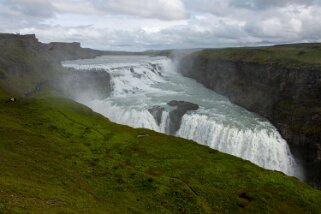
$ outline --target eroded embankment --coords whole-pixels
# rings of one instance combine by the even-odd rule
[[[108,85],[110,78],[106,72],[101,72],[96,70],[89,73],[79,72],[69,69],[64,69],[61,65],[61,60],[71,60],[83,58],[93,58],[103,54],[103,52],[85,48],[81,48],[80,43],[52,43],[46,44],[39,42],[35,35],[0,34],[0,85],[18,96],[27,97],[33,96],[40,92],[47,91],[56,92],[74,98],[75,91],[91,97],[107,97],[110,91],[110,86]]]
[[[321,183],[321,66],[315,61],[310,60],[312,56],[318,55],[321,56],[320,46],[296,47],[291,46],[286,50],[282,47],[275,47],[256,49],[237,49],[207,50],[195,53],[187,56],[180,61],[178,68],[181,73],[186,76],[194,79],[211,89],[230,98],[231,101],[263,116],[269,119],[278,129],[291,146],[292,150],[305,166],[307,183],[320,187]],[[285,52],[281,57],[274,53]],[[302,54],[302,58],[298,55],[294,54]],[[305,62],[306,58],[311,61]]]

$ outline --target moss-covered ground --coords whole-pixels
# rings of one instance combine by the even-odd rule
[[[135,129],[115,124],[84,106],[63,98],[46,95],[39,95],[35,98],[9,103],[5,101],[11,95],[1,90],[0,95],[0,213],[292,213],[321,213],[321,192],[291,177],[286,176],[281,173],[260,168],[247,161],[199,145],[194,142],[141,129]]]
[[[237,61],[249,62],[265,64],[270,64],[272,63],[277,64],[280,66],[296,68],[309,68],[314,67],[321,68],[321,43],[310,43],[308,44],[303,44],[283,45],[263,47],[254,47],[234,48],[212,49],[207,49],[198,53],[202,56],[206,57]]]

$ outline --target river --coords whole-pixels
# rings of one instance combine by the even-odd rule
[[[103,56],[93,59],[89,59],[63,62],[63,66],[90,72],[93,69],[103,70],[109,73],[111,77],[112,92],[110,96],[103,100],[90,100],[80,94],[77,100],[114,122],[137,128],[145,128],[169,134],[168,126],[171,122],[169,114],[174,108],[166,104],[173,100],[190,102],[199,105],[199,109],[187,112],[182,118],[177,131],[173,134],[180,137],[190,139],[214,149],[248,160],[264,168],[281,171],[286,174],[302,178],[302,172],[291,153],[286,141],[281,136],[274,126],[267,120],[238,106],[233,104],[226,98],[206,88],[192,79],[187,78],[176,72],[175,64],[170,58],[164,57],[138,56]],[[156,106],[163,108],[159,122],[149,110]]]

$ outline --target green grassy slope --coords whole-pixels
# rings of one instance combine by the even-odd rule
[[[209,49],[200,51],[193,54],[196,57],[194,61],[187,57],[182,67],[190,62],[192,69],[181,69],[183,73],[190,70],[188,76],[193,78],[215,91],[230,98],[233,102],[261,115],[268,118],[278,129],[291,147],[304,161],[307,177],[307,182],[321,189],[321,160],[320,156],[321,152],[321,43],[311,43],[309,44],[302,44],[282,45],[267,47],[249,47],[239,48]]]
[[[83,106],[72,101],[61,98],[42,95],[29,100],[21,100],[15,103],[6,103],[7,93],[0,90],[0,213],[243,213],[321,213],[321,192],[310,187],[294,178],[288,177],[278,172],[265,170],[238,158],[218,152],[190,141],[157,133],[143,129],[135,129],[113,123]]]
[[[199,55],[206,57],[223,59],[235,61],[239,61],[259,63],[265,64],[268,63],[276,63],[288,67],[309,67],[313,66],[317,67],[321,67],[321,44],[318,43],[305,44],[283,45],[264,47],[255,47],[235,48],[213,49],[208,49],[200,52]]]

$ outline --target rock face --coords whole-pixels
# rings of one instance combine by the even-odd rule
[[[190,55],[182,59],[178,67],[180,71],[183,75],[194,79],[211,89],[230,98],[231,101],[263,116],[269,119],[279,130],[290,146],[292,151],[298,158],[302,160],[306,173],[306,178],[307,182],[314,186],[321,187],[321,79],[321,68],[316,66],[305,66],[297,68],[282,66],[277,63],[262,63],[248,62],[240,60],[231,60],[202,56]]]
[[[175,107],[174,110],[170,111],[169,116],[170,120],[169,129],[169,133],[171,134],[175,134],[180,127],[182,118],[186,112],[194,110],[196,110],[200,107],[196,104],[195,104],[183,101],[176,101],[174,100],[169,102],[166,104],[172,107]]]
[[[157,124],[160,125],[161,123],[162,115],[165,110],[165,108],[160,106],[155,106],[147,110],[153,115],[153,116]]]
[[[34,34],[21,35],[17,34],[0,34],[0,47],[4,47],[11,48],[15,47],[31,49],[34,51],[40,52],[44,55],[51,58],[51,60],[55,59],[59,62],[65,60],[72,60],[88,58],[93,58],[104,54],[104,52],[87,48],[82,48],[79,42],[74,42],[70,43],[58,42],[54,42],[47,44],[42,43],[38,41],[38,40]]]
[[[154,106],[153,108],[149,109],[149,111],[153,116],[158,124],[159,125],[160,125],[163,112],[167,109],[169,112],[169,123],[166,125],[168,126],[166,131],[168,134],[175,135],[178,130],[179,130],[181,123],[182,118],[186,112],[196,110],[200,107],[196,104],[184,101],[179,101],[173,100],[167,103],[168,108],[160,106]]]
[[[60,62],[64,60],[70,60],[86,58],[92,58],[104,54],[103,52],[84,48],[81,48],[80,43],[54,43],[46,44],[39,42],[34,34],[29,35],[7,34],[0,34],[0,85],[23,96],[32,96],[43,91],[47,88],[53,89],[63,93],[63,94],[74,98],[81,93],[87,95],[91,98],[104,98],[110,94],[110,76],[105,72],[97,71],[83,72],[70,69],[66,69],[62,67]]]
[[[0,33],[0,46],[15,46],[17,45],[25,47],[40,47],[41,45],[41,44],[38,40],[34,34],[28,34],[24,35],[16,34],[12,34]]]
[[[54,57],[59,61],[68,60],[72,60],[89,58],[93,58],[102,55],[101,51],[94,50],[87,48],[81,48],[81,47],[80,43],[76,42],[71,43],[53,42],[48,44],[47,43],[46,47],[50,54]]]
[[[55,67],[59,64],[50,59],[49,53],[45,51],[46,45],[39,42],[37,38],[33,34],[29,35],[7,34],[0,34],[0,76],[2,76],[0,79],[0,84],[4,87],[10,89],[10,91],[14,91],[19,94],[24,94],[33,89],[35,85],[48,79],[52,78],[52,74],[55,73]]]

